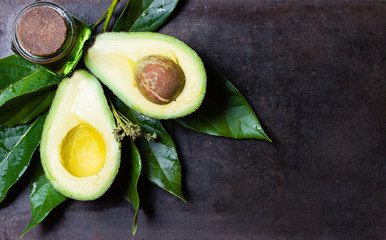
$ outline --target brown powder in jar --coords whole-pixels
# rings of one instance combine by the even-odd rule
[[[17,36],[20,43],[25,50],[34,55],[39,56],[47,56],[57,52],[64,44],[67,36],[67,26],[65,21],[59,13],[50,7],[42,6],[38,6],[33,8],[32,8],[23,13],[18,22],[17,29]]]

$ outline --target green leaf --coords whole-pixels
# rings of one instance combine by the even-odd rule
[[[7,114],[0,115],[0,123],[11,127],[20,124],[25,124],[29,122],[34,119],[42,113],[49,109],[50,106],[55,95],[55,90],[48,92],[44,93],[35,97],[31,97],[28,93],[18,98],[18,101],[14,102],[11,104],[4,104],[3,109]]]
[[[8,127],[0,125],[0,202],[3,201],[9,189],[23,174],[29,165],[32,155],[37,148],[40,142],[42,129],[46,115],[45,113],[33,122],[33,123],[25,125],[19,125],[15,127]]]
[[[206,64],[206,68],[208,80],[207,92],[204,101],[198,110],[192,114],[182,118],[174,120],[178,123],[183,126],[209,135],[220,136],[238,139],[250,138],[261,139],[271,142],[270,140],[263,130],[254,112],[246,100],[230,81],[217,70]]]
[[[149,32],[155,31],[163,24],[176,7],[178,0],[128,0],[128,1],[124,10],[118,19],[114,27],[113,26],[113,31],[151,31]]]
[[[18,124],[22,124],[34,118],[48,108],[41,106],[43,107],[34,110],[34,105],[35,107],[38,101],[43,102],[47,107],[47,100],[42,96],[49,92],[53,91],[61,80],[62,76],[54,74],[42,67],[36,64],[30,62],[17,55],[13,55],[0,60],[0,114],[2,120],[0,124],[14,125]],[[13,117],[13,115],[17,113],[19,114],[14,118]],[[7,121],[13,118],[10,122]],[[51,97],[52,95],[47,94]]]
[[[174,124],[173,120],[169,120],[171,119],[167,120],[162,120],[161,123],[164,128],[169,135],[173,138],[175,130],[174,128]]]
[[[127,117],[131,121],[135,124],[139,124],[141,126],[142,130],[148,133],[157,133],[157,140],[149,142],[143,137],[136,140],[135,144],[140,152],[143,165],[142,171],[151,182],[163,189],[185,201],[181,189],[181,166],[178,159],[176,148],[172,139],[165,130],[159,121],[141,115],[133,111],[123,103],[117,99],[115,102],[116,109]]]
[[[26,229],[23,233],[21,237],[23,236],[31,229],[43,220],[50,212],[54,208],[67,199],[67,197],[61,194],[54,189],[50,184],[47,179],[41,166],[40,161],[36,166],[31,180],[30,193],[29,197],[30,201],[32,214],[32,218]]]
[[[138,193],[137,186],[141,172],[142,168],[141,156],[137,148],[131,139],[128,139],[128,144],[122,145],[127,147],[129,149],[124,149],[123,154],[127,152],[128,156],[123,156],[121,163],[119,175],[117,176],[117,180],[121,190],[124,198],[133,205],[135,213],[134,213],[132,234],[135,235],[137,228],[137,216],[139,208],[140,201]]]

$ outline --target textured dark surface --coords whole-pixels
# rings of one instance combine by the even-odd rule
[[[139,213],[139,228],[136,236],[131,238],[131,221],[134,211],[113,188],[101,199],[91,202],[68,201],[53,211],[46,220],[27,234],[23,239],[59,239],[63,240],[104,239],[259,239],[263,240],[334,239],[386,239],[386,143],[385,139],[386,105],[386,3],[382,1],[327,1],[211,0],[194,0],[182,2],[173,17],[160,31],[185,41],[206,61],[218,68],[232,81],[251,103],[273,143],[254,140],[234,140],[208,136],[176,126],[175,137],[183,169],[183,188],[188,204],[145,182],[140,186],[143,206]],[[17,185],[12,188],[4,203],[0,204],[0,240],[18,239],[30,220],[27,173]],[[10,30],[13,17],[28,1],[15,1],[1,0],[0,5],[0,58],[10,54]],[[98,19],[111,2],[106,0],[92,1],[56,0],[71,12],[91,23]]]

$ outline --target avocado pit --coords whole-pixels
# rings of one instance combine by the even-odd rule
[[[203,101],[206,91],[207,80],[204,65],[198,55],[189,46],[177,39],[170,36],[157,33],[147,32],[110,32],[97,35],[91,47],[89,46],[84,56],[84,62],[88,69],[102,82],[126,105],[140,114],[150,118],[159,119],[173,119],[182,117],[190,114],[199,108]],[[147,85],[144,75],[149,72],[158,73],[157,80],[159,80],[159,75],[168,76],[167,80],[177,79],[176,84],[170,81],[165,87],[161,84],[169,81],[153,81],[156,77],[149,77],[152,83],[161,87],[152,86]],[[158,67],[154,67],[152,62],[159,63],[164,61],[161,59],[168,59],[166,66]],[[169,70],[171,66],[172,70],[168,74],[159,69]],[[144,68],[145,66],[152,67],[155,71]],[[161,89],[169,92],[163,96]],[[175,74],[179,77],[169,77]]]
[[[169,58],[161,55],[150,55],[142,58],[135,64],[134,75],[137,87],[141,94],[148,100],[157,104],[166,104],[176,99],[183,89],[185,85],[185,76],[183,71],[179,65]]]
[[[106,159],[106,149],[102,134],[98,130],[88,123],[80,123],[68,132],[60,144],[60,159],[63,166],[70,174],[76,177],[88,177],[97,174],[104,166]]]

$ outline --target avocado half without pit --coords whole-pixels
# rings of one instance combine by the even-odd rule
[[[194,112],[202,103],[206,90],[206,75],[203,63],[196,53],[184,43],[170,36],[157,33],[139,32],[122,32],[118,33],[105,33],[97,35],[90,45],[86,52],[84,59],[87,68],[129,107],[138,112],[149,117],[160,119],[178,118]]]
[[[92,200],[101,196],[111,185],[118,171],[120,163],[120,143],[115,140],[113,133],[115,122],[109,108],[101,85],[95,77],[85,70],[77,70],[71,76],[64,79],[60,83],[43,128],[40,150],[42,165],[46,176],[53,187],[65,196],[79,200]]]

